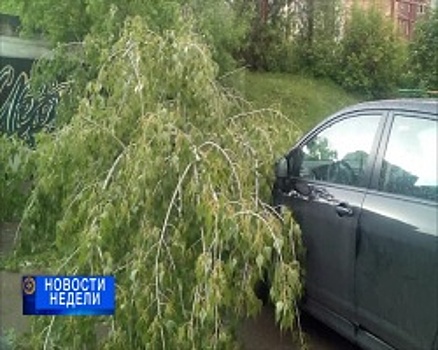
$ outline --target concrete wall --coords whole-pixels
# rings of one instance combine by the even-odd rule
[[[50,57],[51,53],[49,46],[47,43],[41,40],[33,40],[25,39],[14,36],[0,35],[0,57],[16,58],[21,59],[30,59],[34,60],[38,59],[42,57]]]

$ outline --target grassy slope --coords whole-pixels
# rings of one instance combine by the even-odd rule
[[[306,77],[274,73],[252,73],[246,72],[243,85],[241,88],[244,95],[247,99],[253,103],[256,108],[266,108],[271,107],[279,110],[283,113],[297,122],[303,132],[307,131],[323,119],[333,113],[345,106],[358,102],[358,98],[349,94],[333,83],[323,80],[318,80]]]

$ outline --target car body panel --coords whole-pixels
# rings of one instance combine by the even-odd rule
[[[438,323],[438,242],[436,230],[437,226],[437,206],[432,204],[422,204],[376,192],[367,194],[362,210],[359,233],[360,239],[358,246],[355,276],[357,309],[358,315],[357,322],[363,327],[401,350],[431,349]]]
[[[320,304],[329,306],[342,317],[350,318],[354,316],[354,261],[356,238],[355,234],[358,221],[358,214],[365,195],[361,190],[353,194],[349,191],[342,188],[338,188],[324,184],[309,184],[311,193],[306,197],[294,194],[285,200],[284,204],[294,208],[294,215],[303,232],[308,232],[302,237],[307,250],[306,265],[306,294],[308,298],[318,300]],[[335,208],[340,203],[347,203],[353,211],[353,215],[341,217],[337,213]]]
[[[438,208],[436,201],[422,199],[378,191],[380,171],[383,165],[387,142],[381,145],[378,155],[370,192],[366,196],[359,223],[356,267],[355,276],[358,319],[358,323],[381,338],[401,349],[437,349],[436,341],[438,326]],[[394,117],[406,117],[437,122],[437,114],[412,111],[400,111],[396,109],[390,116],[384,134],[387,141],[390,133]]]
[[[294,161],[288,166],[295,175],[285,179],[277,179],[273,189],[274,205],[283,205],[292,209],[294,216],[301,227],[308,256],[306,262],[306,295],[302,307],[331,327],[366,349],[375,349],[438,350],[438,256],[437,217],[438,207],[436,201],[422,200],[378,191],[379,178],[393,119],[393,112],[437,119],[438,109],[438,100],[424,99],[404,99],[369,102],[349,107],[328,118],[303,137],[286,156],[287,160],[296,159],[300,148],[328,125],[332,125],[346,116],[365,114],[379,114],[383,116],[368,161],[363,181],[358,188],[298,177]],[[336,207],[346,202],[353,213],[346,216],[337,215]]]

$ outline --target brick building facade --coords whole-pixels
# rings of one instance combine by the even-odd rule
[[[356,3],[363,9],[368,9],[374,6],[383,12],[384,15],[393,20],[401,35],[403,35],[408,40],[412,38],[415,26],[415,24],[419,18],[432,9],[436,9],[438,0],[344,0],[344,5],[347,11]]]
[[[401,34],[405,36],[407,39],[411,39],[412,37],[416,21],[423,15],[431,8],[432,4],[431,0],[392,0],[394,3],[394,14],[392,18],[396,21],[397,26]]]

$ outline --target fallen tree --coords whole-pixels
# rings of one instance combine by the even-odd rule
[[[89,38],[84,46],[99,54],[96,67],[98,74],[77,97],[81,102],[69,122],[57,131],[39,138],[35,158],[34,189],[22,222],[20,249],[22,255],[38,254],[52,274],[115,274],[117,282],[117,310],[114,318],[56,317],[35,319],[31,334],[23,343],[25,348],[221,349],[236,347],[235,325],[243,317],[255,314],[261,305],[254,292],[254,285],[267,273],[272,284],[270,295],[276,307],[277,319],[283,327],[295,329],[296,323],[296,304],[302,291],[299,257],[302,253],[299,228],[291,217],[278,218],[269,207],[271,173],[277,150],[285,149],[296,137],[294,124],[281,114],[270,110],[250,111],[246,103],[215,82],[217,70],[208,50],[190,30],[168,31],[160,35],[150,30],[140,18],[127,20],[119,39],[113,45],[101,38]],[[96,330],[103,324],[107,335],[98,339]]]

